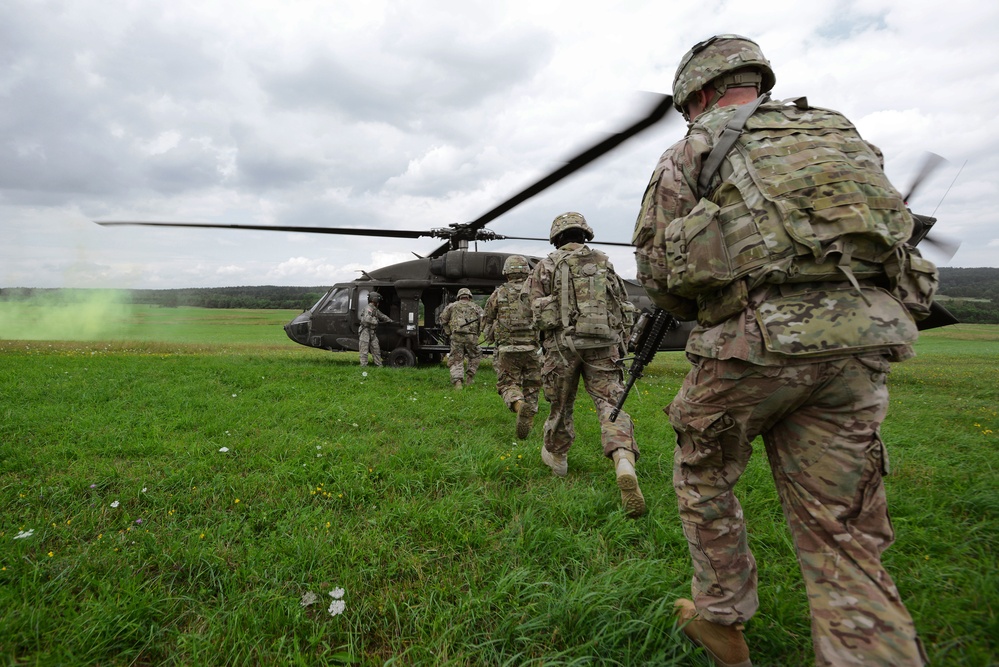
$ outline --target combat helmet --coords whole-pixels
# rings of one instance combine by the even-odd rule
[[[530,272],[530,268],[527,259],[521,255],[510,255],[505,261],[502,271],[503,275],[507,276],[519,274],[526,274]]]
[[[457,293],[458,300],[464,296],[471,298],[472,296],[470,289],[466,288],[461,288]]]
[[[369,302],[375,302],[379,301],[383,298],[380,293],[374,291],[370,291],[367,298]]]
[[[568,212],[560,215],[554,219],[550,230],[549,239],[553,245],[557,245],[556,238],[561,234],[567,230],[575,228],[583,230],[587,242],[594,238],[594,232],[582,215],[576,212]]]
[[[760,94],[768,92],[775,86],[776,79],[772,67],[757,43],[745,37],[734,34],[721,34],[700,42],[690,49],[682,59],[677,69],[673,85],[673,100],[675,108],[686,116],[685,108],[692,94],[713,82],[716,90],[722,95],[728,87],[758,83]]]

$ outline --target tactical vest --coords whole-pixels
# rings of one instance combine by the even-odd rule
[[[372,311],[373,306],[369,304],[370,305],[365,307],[360,318],[360,326],[361,330],[367,329],[373,331],[376,329],[380,321],[378,317]]]
[[[745,292],[765,283],[849,282],[856,288],[859,281],[886,276],[884,264],[895,259],[897,249],[912,235],[913,221],[901,197],[884,174],[879,157],[844,116],[834,111],[811,107],[802,98],[789,105],[779,102],[764,102],[749,116],[716,173],[710,174],[700,200],[691,213],[670,223],[665,230],[668,291],[696,301],[708,314],[726,298],[733,298],[731,286],[738,281],[739,293],[733,301],[741,301]],[[718,144],[740,107],[725,107],[702,115],[690,130],[706,132]],[[721,310],[739,310],[734,302]]]
[[[458,300],[450,305],[451,309],[448,320],[449,327],[452,335],[457,334],[462,334],[474,336],[478,336],[480,331],[481,317],[481,312],[478,306],[472,300],[466,301]]]
[[[551,292],[553,304],[557,302],[559,309],[559,329],[566,345],[571,349],[588,349],[612,346],[619,343],[622,326],[622,305],[610,290],[610,281],[616,278],[610,274],[609,260],[605,254],[584,245],[576,250],[560,251],[555,258],[555,267]]]
[[[497,314],[494,325],[493,334],[496,344],[502,346],[519,346],[524,345],[537,346],[537,334],[532,326],[532,316],[530,308],[520,297],[523,282],[511,282],[500,286],[496,290],[496,300]]]

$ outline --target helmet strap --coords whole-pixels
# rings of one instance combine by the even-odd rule
[[[763,81],[763,77],[761,73],[755,70],[749,69],[734,72],[717,78],[709,83],[717,93],[719,99],[726,93],[729,88],[742,87],[755,87],[758,91]]]

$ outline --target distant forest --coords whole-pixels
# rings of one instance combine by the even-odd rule
[[[969,268],[939,267],[940,277],[939,301],[961,322],[974,323],[999,323],[999,268]]]
[[[151,290],[145,289],[121,290],[132,303],[173,307],[185,306],[211,308],[284,309],[305,310],[312,306],[329,289],[325,287],[247,286],[243,287],[197,288]],[[999,323],[999,268],[962,268],[940,267],[939,301],[962,322],[975,323]],[[0,300],[17,301],[38,298],[52,298],[61,293],[64,299],[70,293],[86,294],[95,291],[83,289],[5,288],[0,290]]]

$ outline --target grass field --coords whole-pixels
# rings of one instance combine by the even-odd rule
[[[584,393],[577,407],[577,436],[567,479],[555,479],[539,461],[540,423],[525,443],[513,440],[513,419],[493,390],[494,374],[487,361],[474,387],[460,393],[449,390],[445,368],[359,369],[354,355],[307,350],[287,340],[280,326],[295,313],[108,306],[98,316],[31,313],[0,302],[0,663],[11,665],[256,665],[260,664],[455,665],[704,665],[706,659],[680,639],[669,615],[674,598],[689,593],[690,564],[670,485],[673,435],[662,412],[688,367],[682,354],[660,354],[628,400],[642,450],[639,475],[651,512],[637,521],[623,517],[610,463],[600,456],[596,417]],[[893,367],[891,411],[882,431],[893,460],[887,489],[898,539],[885,558],[936,665],[993,665],[999,663],[997,605],[999,326],[959,325],[923,334],[916,359]],[[746,629],[755,665],[804,665],[812,662],[806,597],[763,452],[758,453],[739,486],[760,570],[761,609]]]

